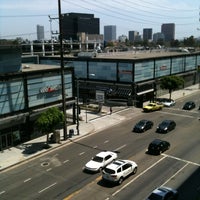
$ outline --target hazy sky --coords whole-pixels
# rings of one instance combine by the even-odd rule
[[[144,28],[152,28],[154,33],[161,31],[161,25],[164,23],[175,23],[175,39],[181,39],[192,35],[195,37],[200,37],[200,30],[196,30],[200,27],[200,0],[105,0],[107,1],[99,0],[60,0],[61,2],[62,13],[76,12],[81,13],[92,13],[96,18],[100,18],[100,33],[103,34],[103,27],[106,25],[117,25],[117,36],[122,35],[128,35],[128,31],[133,30],[138,31],[141,35]],[[0,38],[10,39],[12,38],[21,37],[32,40],[37,38],[36,29],[37,24],[44,26],[46,39],[50,39],[50,28],[49,15],[53,18],[58,18],[58,0],[0,0]],[[52,20],[52,29],[54,32],[59,30],[58,27],[58,20]]]

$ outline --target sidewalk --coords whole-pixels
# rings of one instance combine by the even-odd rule
[[[130,107],[124,106],[114,107],[111,115],[109,107],[103,107],[101,114],[94,114],[90,112],[85,113],[84,111],[81,112],[81,116],[84,120],[79,122],[79,130],[80,134],[78,136],[76,133],[76,124],[67,127],[68,130],[73,129],[75,133],[72,137],[64,141],[63,138],[63,130],[60,130],[61,142],[59,143],[50,144],[51,147],[47,149],[43,148],[46,141],[46,135],[27,142],[25,143],[0,152],[0,171],[7,169],[17,164],[19,164],[29,159],[33,159],[35,157],[53,150],[62,146],[68,144],[73,141],[97,132],[102,130],[120,123],[127,118],[124,111],[127,113],[134,113],[134,115],[141,112],[141,108]],[[198,84],[176,91],[172,93],[172,98],[175,100],[182,98],[196,92],[200,91]],[[169,94],[161,96],[164,97],[169,98]]]

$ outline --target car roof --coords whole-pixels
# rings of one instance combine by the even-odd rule
[[[189,101],[184,104],[188,104],[195,103],[193,101]]]
[[[173,122],[173,120],[163,120],[162,123],[168,123]]]
[[[165,188],[159,187],[161,188],[156,188],[153,192],[154,194],[158,194],[160,196],[165,196],[165,194],[170,190],[168,190]]]
[[[149,120],[143,119],[138,122],[147,122],[151,120]]]
[[[95,155],[101,157],[106,157],[106,156],[111,154],[112,155],[116,153],[109,151],[103,151]]]
[[[122,165],[126,163],[126,161],[122,160],[116,160],[110,164],[105,168],[107,168],[115,170],[117,169]]]
[[[164,141],[159,139],[155,139],[150,143],[153,144],[158,144]]]
[[[175,192],[177,191],[173,189],[168,187],[163,186],[158,188],[157,188],[151,193],[157,194],[161,196],[166,196],[164,195],[170,191]]]

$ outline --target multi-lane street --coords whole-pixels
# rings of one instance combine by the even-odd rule
[[[170,108],[165,108],[160,111],[145,113],[142,112],[136,115],[125,110],[124,115],[128,118],[125,122],[77,141],[19,166],[6,171],[0,174],[0,199],[49,199],[68,199],[78,200],[93,199],[97,200],[120,199],[128,199],[141,200],[146,198],[153,189],[163,185],[177,189],[180,193],[179,200],[195,200],[200,198],[200,159],[199,155],[200,149],[200,143],[199,130],[200,122],[198,119],[200,112],[197,107],[190,111],[185,111],[181,109],[185,101],[192,99],[199,107],[199,93],[194,95],[178,100],[175,106]],[[82,171],[82,167],[97,153],[104,150],[109,150],[118,152],[118,157],[122,159],[129,159],[135,161],[138,165],[138,170],[136,174],[126,178],[121,186],[106,183],[102,181],[100,172],[95,174],[86,173]],[[167,140],[171,145],[169,150],[158,156],[149,155],[145,152],[149,143],[156,138]],[[164,134],[160,134],[155,132],[157,126],[163,119],[171,119],[175,121],[177,125],[174,131]],[[151,119],[154,123],[153,128],[143,133],[132,133],[133,126],[141,119]]]

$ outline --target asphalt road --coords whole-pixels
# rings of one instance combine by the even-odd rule
[[[139,200],[145,199],[152,190],[157,187],[163,185],[175,188],[180,192],[180,196],[179,200],[193,200],[200,199],[200,159],[199,155],[200,149],[200,144],[199,129],[200,121],[197,119],[200,114],[196,107],[193,111],[183,111],[181,108],[185,101],[193,99],[199,106],[199,95],[194,95],[180,100],[171,108],[165,108],[161,111],[149,113],[141,113],[137,116],[127,111],[123,113],[127,117],[127,121],[108,129],[85,138],[47,154],[7,171],[0,173],[0,199],[4,200],[11,199],[19,200],[27,199],[48,200],[52,199],[81,200],[89,199],[93,200],[124,199],[132,199]],[[101,179],[101,173],[91,174],[82,172],[82,168],[89,159],[101,150],[107,150],[118,151],[118,158],[134,160],[138,165],[138,172],[134,175],[127,178],[120,186],[104,183]],[[160,156],[152,156],[145,153],[148,145],[155,138],[165,139],[171,143],[171,148]],[[166,134],[161,134],[155,133],[156,127],[163,119],[172,119],[176,121],[177,125],[176,129]],[[132,129],[135,123],[141,119],[151,119],[154,123],[154,127],[146,132],[141,134],[133,133]]]

